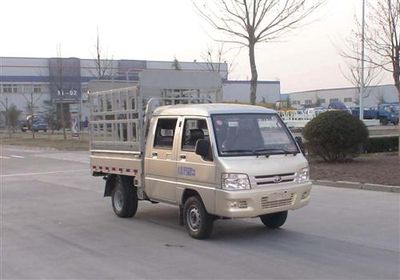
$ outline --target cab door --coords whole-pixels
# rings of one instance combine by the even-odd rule
[[[153,142],[147,144],[145,162],[146,176],[145,174],[146,194],[152,199],[175,203],[176,201],[176,181],[177,155],[176,151],[177,141],[178,117],[158,117],[155,124]]]
[[[185,188],[194,189],[200,194],[207,209],[211,210],[214,208],[215,184],[216,169],[211,151],[207,158],[203,158],[195,153],[196,142],[201,139],[210,140],[209,127],[208,121],[206,118],[194,117],[185,117],[183,121],[180,140],[178,149],[177,170],[177,182],[179,190],[178,194],[182,193]]]

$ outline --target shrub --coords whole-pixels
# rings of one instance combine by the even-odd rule
[[[364,152],[369,153],[390,152],[394,151],[398,151],[399,142],[399,138],[398,136],[394,136],[392,137],[381,137],[369,138],[366,145],[365,144]]]
[[[308,122],[303,131],[303,135],[307,142],[307,147],[310,153],[320,156],[324,161],[331,162],[343,161],[358,156],[362,149],[362,146],[367,142],[368,136],[368,131],[363,122],[344,111],[329,111],[318,115],[317,117]]]

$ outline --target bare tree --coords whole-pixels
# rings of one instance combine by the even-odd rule
[[[372,55],[371,57],[367,59],[369,62],[391,74],[400,99],[400,48],[400,0],[377,0],[376,5],[370,4],[368,6],[369,13],[367,18],[366,33],[365,39],[366,47]]]
[[[98,80],[107,80],[111,79],[112,75],[112,69],[113,61],[112,59],[108,59],[103,53],[102,46],[101,48],[99,30],[97,27],[96,47],[95,45],[96,51],[96,55],[95,62],[96,72],[95,74]]]
[[[182,70],[180,63],[176,57],[175,56],[171,66],[174,70]]]
[[[10,139],[12,135],[10,116],[10,106],[8,104],[8,99],[9,98],[5,97],[5,102],[4,102],[0,100],[0,103],[4,109],[4,111],[1,111],[1,115],[4,116],[5,122],[6,127],[7,125],[7,129],[9,136]]]
[[[21,113],[21,111],[17,109],[16,105],[12,104],[12,105],[8,107],[8,103],[7,106],[4,106],[3,102],[1,102],[4,107],[5,107],[5,111],[0,112],[5,116],[5,118],[7,127],[9,135],[9,138],[11,138],[13,132],[15,132],[15,128],[16,128],[18,124],[18,120]]]
[[[359,104],[359,100],[362,83],[361,78],[362,80],[362,65],[362,57],[361,34],[360,30],[361,28],[359,22],[355,20],[356,29],[351,32],[350,36],[346,38],[343,48],[338,52],[345,60],[344,65],[346,69],[344,70],[339,64],[339,68],[344,78],[349,82],[357,89],[354,100],[356,104]],[[364,69],[364,82],[365,90],[363,94],[363,98],[369,97],[370,91],[370,86],[376,84],[377,84],[381,81],[380,70],[377,66],[367,61],[371,59],[364,59],[365,64]]]
[[[307,17],[321,5],[322,0],[315,0],[312,4],[307,5],[311,0],[196,0],[192,0],[195,6],[203,18],[215,29],[222,32],[231,38],[220,41],[238,44],[248,49],[251,72],[250,100],[253,105],[256,101],[256,95],[258,75],[257,71],[255,55],[255,47],[257,43],[266,42],[270,42],[276,39],[298,27]]]
[[[369,12],[367,18],[366,35],[365,39],[366,47],[373,55],[370,62],[391,74],[396,88],[399,100],[400,102],[400,0],[377,0],[376,5],[369,4],[368,7]],[[400,134],[399,136],[399,157],[400,155]],[[399,124],[399,131],[400,129],[400,122]]]
[[[23,95],[23,97],[26,101],[27,107],[26,105],[27,110],[29,113],[30,117],[28,121],[30,124],[30,128],[32,133],[32,137],[34,140],[35,136],[35,130],[33,129],[33,125],[35,118],[35,110],[37,102],[40,100],[43,94],[41,93],[40,93],[34,98],[33,88],[31,88],[31,92],[29,93],[29,97],[26,96],[24,92]]]
[[[206,64],[207,69],[208,71],[221,73],[222,72],[226,72],[226,77],[228,76],[230,72],[232,72],[234,65],[233,60],[229,62],[226,56],[229,51],[224,49],[224,43],[221,43],[218,47],[217,49],[210,47],[208,47],[206,51],[201,55],[201,57]],[[226,63],[227,69],[221,69],[221,66]]]
[[[67,139],[66,132],[65,108],[64,103],[65,103],[64,99],[64,95],[65,95],[64,91],[63,60],[61,52],[61,46],[59,43],[57,46],[57,57],[55,60],[55,65],[52,66],[55,68],[53,75],[50,75],[50,78],[52,86],[52,90],[55,90],[57,94],[57,98],[58,100],[56,102],[57,108],[57,112],[59,107],[60,116],[60,120],[63,133],[63,137],[65,141]]]

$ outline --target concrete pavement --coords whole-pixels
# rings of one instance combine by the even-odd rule
[[[153,205],[141,201],[136,217],[129,219],[118,219],[112,212],[109,198],[102,198],[104,180],[90,176],[87,152],[68,152],[13,150],[3,146],[1,164],[0,184],[1,188],[1,279],[211,279],[398,279],[400,275],[400,194],[371,191],[314,186],[310,206],[290,213],[286,224],[279,230],[268,230],[256,219],[217,221],[212,239],[204,241],[191,239],[183,227],[178,225],[178,212],[176,208],[162,204]]]

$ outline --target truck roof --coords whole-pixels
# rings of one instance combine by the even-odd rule
[[[221,114],[244,113],[277,113],[273,110],[269,109],[259,106],[249,105],[234,104],[224,103],[211,103],[206,104],[187,104],[177,105],[163,106],[159,107],[154,111],[153,115],[161,115],[182,116],[186,115],[197,116],[209,116],[213,114]]]

